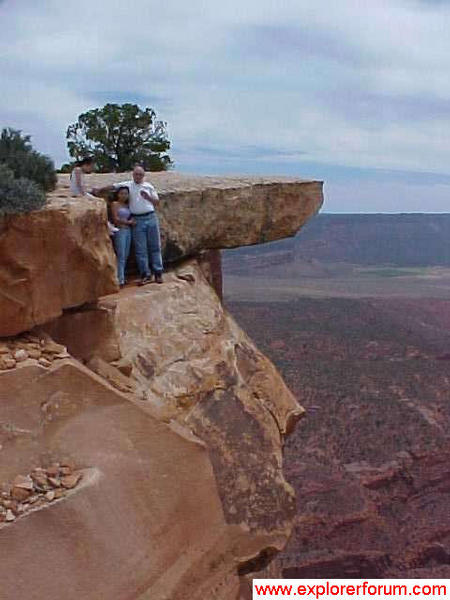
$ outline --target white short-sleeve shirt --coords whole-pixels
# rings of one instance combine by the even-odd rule
[[[143,182],[139,184],[135,183],[134,180],[115,183],[113,188],[117,189],[120,187],[127,187],[129,190],[129,207],[132,215],[139,215],[155,211],[154,206],[152,202],[142,197],[140,191],[145,190],[154,200],[158,200],[158,195],[153,185],[147,182]]]

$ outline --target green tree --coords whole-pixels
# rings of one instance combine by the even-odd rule
[[[57,179],[53,161],[48,157],[38,152],[32,148],[29,135],[23,135],[21,131],[11,128],[3,128],[0,137],[0,164],[2,164],[12,171],[15,178],[26,178],[35,182],[42,187],[43,190],[50,191],[55,188]]]
[[[172,162],[167,152],[170,146],[164,122],[156,120],[156,112],[150,108],[141,109],[138,105],[128,103],[120,105],[108,103],[104,107],[91,110],[79,115],[77,122],[68,127],[66,135],[69,153],[72,158],[78,160],[86,156],[92,156],[96,163],[98,170],[102,172],[130,170],[136,162],[141,163],[146,170],[155,171],[167,170],[172,166]]]

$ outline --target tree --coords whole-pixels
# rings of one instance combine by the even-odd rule
[[[32,148],[29,135],[23,135],[21,131],[10,128],[3,128],[0,137],[0,164],[2,164],[12,171],[15,178],[26,178],[35,182],[45,191],[50,191],[55,188],[57,179],[53,161],[48,157],[38,152]]]
[[[77,160],[87,156],[92,156],[96,162],[98,170],[102,172],[131,170],[135,163],[140,163],[146,170],[155,171],[167,170],[172,166],[172,162],[167,152],[171,146],[167,136],[165,123],[156,120],[156,112],[150,108],[141,109],[138,105],[126,103],[121,105],[108,103],[104,107],[91,110],[79,115],[77,122],[68,127],[66,136],[70,156]]]

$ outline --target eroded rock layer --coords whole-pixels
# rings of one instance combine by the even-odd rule
[[[14,335],[46,322],[62,313],[63,309],[80,306],[101,296],[116,291],[115,258],[106,225],[106,206],[104,200],[89,198],[74,198],[70,196],[68,176],[60,176],[56,191],[49,195],[49,204],[41,210],[27,214],[3,218],[0,223],[0,337]],[[151,174],[151,179],[161,196],[160,214],[164,259],[168,263],[209,250],[261,243],[295,234],[305,221],[319,209],[323,200],[321,183],[292,179],[192,177],[171,173]],[[88,185],[99,186],[129,178],[130,174],[91,175]]]
[[[147,174],[147,178],[157,189],[161,202],[158,210],[160,218],[165,261],[171,262],[197,254],[203,250],[235,247],[263,243],[294,235],[307,219],[318,211],[323,201],[322,182],[283,177],[201,177],[170,172]],[[132,179],[130,173],[115,174],[95,174],[87,177],[88,186],[100,187],[113,183]],[[61,175],[56,194],[69,196],[69,176]]]
[[[115,258],[106,226],[106,207],[101,200],[78,199],[70,201],[56,197],[40,211],[0,219],[0,337],[14,335],[61,315],[63,309],[77,306],[96,300],[99,296],[117,291]]]
[[[118,293],[115,259],[106,226],[107,210],[103,199],[69,197],[67,177],[61,178],[45,209],[0,221],[0,338],[0,445],[0,546],[7,549],[0,562],[1,600],[21,598],[82,600],[180,600],[185,598],[231,600],[242,596],[242,576],[262,568],[287,541],[294,521],[295,497],[282,472],[282,442],[303,411],[271,363],[236,324],[221,304],[220,248],[260,243],[294,234],[322,203],[322,183],[290,179],[244,178],[197,178],[168,173],[150,176],[161,196],[160,212],[165,260],[170,267],[163,285],[129,286]],[[88,184],[99,186],[128,177],[123,175],[93,176]]]
[[[61,359],[47,369],[34,361],[0,373],[0,439],[1,447],[0,480],[3,484],[2,499],[9,498],[8,482],[26,485],[29,471],[33,477],[52,474],[53,465],[75,465],[77,476],[83,474],[81,482],[55,484],[56,489],[72,488],[68,493],[41,499],[24,512],[14,505],[7,510],[16,518],[0,521],[0,544],[3,550],[0,571],[2,599],[35,598],[78,600],[137,598],[167,599],[204,598],[204,591],[218,590],[218,597],[233,597],[238,585],[236,570],[240,557],[236,553],[243,530],[226,524],[207,452],[202,444],[186,431],[162,423],[73,359]],[[55,470],[53,479],[62,474]]]
[[[95,305],[75,314],[69,313],[48,327],[47,331],[57,340],[67,345],[70,351],[122,391],[125,379],[142,405],[165,421],[173,420],[187,426],[207,444],[214,469],[227,522],[243,526],[249,530],[248,560],[252,557],[252,548],[268,546],[280,548],[288,538],[295,504],[291,488],[285,482],[282,472],[282,438],[303,412],[273,366],[260,352],[226,312],[204,276],[197,262],[193,259],[167,275],[165,285],[130,289],[102,299]]]

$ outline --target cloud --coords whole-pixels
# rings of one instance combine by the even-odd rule
[[[307,174],[309,168],[331,178],[330,188],[343,205],[352,204],[340,191],[345,184],[337,173],[373,171],[375,180],[364,188],[371,206],[378,207],[373,188],[378,182],[385,195],[384,185],[395,185],[385,174],[396,169],[405,178],[414,173],[434,173],[438,178],[449,174],[450,145],[447,134],[450,123],[450,38],[450,11],[448,3],[413,0],[379,0],[375,3],[289,0],[231,0],[227,2],[134,0],[130,3],[78,0],[36,2],[7,0],[0,4],[2,27],[0,46],[2,89],[0,108],[3,124],[18,127],[32,134],[36,146],[53,156],[58,163],[66,160],[64,135],[68,124],[84,111],[107,102],[133,102],[154,107],[159,117],[168,121],[177,168],[202,172],[259,171]],[[402,194],[404,209],[413,204],[411,194]],[[444,184],[438,196],[444,198]],[[425,195],[423,185],[416,188]]]

